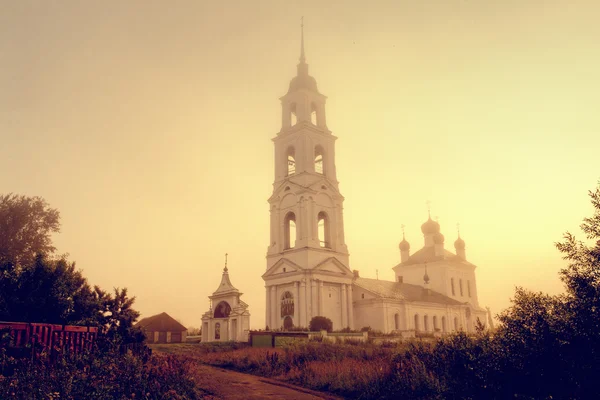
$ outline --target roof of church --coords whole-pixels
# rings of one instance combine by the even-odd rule
[[[358,277],[354,280],[354,284],[380,297],[385,298],[398,300],[415,301],[454,305],[461,305],[462,303],[449,297],[435,291],[426,289],[421,286],[411,284]]]
[[[150,317],[144,318],[135,324],[136,327],[139,327],[147,331],[161,331],[180,332],[185,331],[188,329],[165,312],[158,314]]]
[[[223,271],[222,278],[222,279],[220,284],[216,291],[212,294],[214,295],[226,292],[239,292],[239,290],[233,286],[229,278],[229,276],[227,267],[226,265]]]
[[[444,249],[444,254],[441,256],[437,256],[435,253],[435,246],[427,246],[429,247],[424,247],[414,253],[409,257],[407,261],[400,264],[405,265],[422,264],[432,262],[445,260],[445,261],[469,265],[474,265],[461,258],[448,250]]]

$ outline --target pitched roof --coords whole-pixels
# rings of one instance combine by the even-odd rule
[[[166,313],[164,312],[150,317],[144,318],[134,325],[147,331],[163,331],[180,332],[185,331],[188,329]]]
[[[354,284],[374,294],[378,297],[397,300],[414,301],[453,305],[461,305],[462,303],[449,297],[435,291],[426,289],[420,286],[411,284],[358,277],[354,279]]]
[[[440,261],[444,260],[453,263],[457,263],[465,265],[473,265],[448,250],[444,249],[444,254],[440,256],[436,256],[434,246],[427,246],[429,247],[424,247],[419,250],[411,255],[408,260],[399,265],[407,265],[422,264],[430,262]]]
[[[214,295],[215,295],[226,292],[239,292],[238,289],[233,286],[229,278],[228,270],[226,266],[223,271],[221,283],[217,289],[213,294]]]

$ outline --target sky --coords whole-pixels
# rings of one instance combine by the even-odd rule
[[[295,74],[300,50],[300,18],[304,15],[306,58],[321,93],[328,96],[326,111],[329,129],[337,136],[335,161],[344,203],[344,223],[351,267],[365,277],[394,280],[392,268],[399,262],[403,223],[413,252],[424,246],[420,226],[427,218],[427,200],[446,238],[446,248],[453,251],[457,222],[466,245],[467,259],[476,265],[479,300],[495,314],[508,307],[516,286],[555,294],[563,291],[557,272],[566,265],[554,245],[567,230],[584,239],[578,224],[593,212],[587,193],[600,180],[600,91],[599,2],[571,0],[303,1],[160,1],[156,0],[62,1],[0,0],[0,192],[42,197],[61,212],[62,231],[52,237],[60,253],[68,253],[90,282],[106,289],[127,287],[143,317],[165,311],[188,326],[200,327],[201,315],[208,310],[208,298],[220,283],[226,252],[231,280],[250,307],[252,328],[264,328],[266,251],[269,241],[269,199],[274,176],[272,139],[281,127],[280,99]]]

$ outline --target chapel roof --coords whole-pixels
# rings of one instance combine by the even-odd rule
[[[144,318],[135,324],[136,327],[139,327],[147,331],[161,331],[180,332],[185,331],[188,329],[165,312],[158,314],[150,317]]]
[[[415,302],[425,302],[452,305],[460,305],[465,304],[430,289],[426,289],[421,286],[404,283],[359,277],[354,280],[355,285],[368,291],[374,294],[378,297],[382,298]]]
[[[223,270],[222,278],[220,283],[217,289],[213,294],[213,296],[219,294],[227,292],[239,292],[239,290],[233,286],[230,280],[228,272],[227,265]]]

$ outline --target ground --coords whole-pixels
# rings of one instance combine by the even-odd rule
[[[318,392],[293,385],[257,376],[241,373],[207,365],[199,362],[193,366],[194,379],[202,389],[210,394],[206,399],[249,400],[269,399],[274,400],[315,400],[319,399],[334,400],[340,400],[340,397],[330,395],[326,393]],[[182,347],[177,345],[152,345],[153,351],[175,354],[181,354]]]

